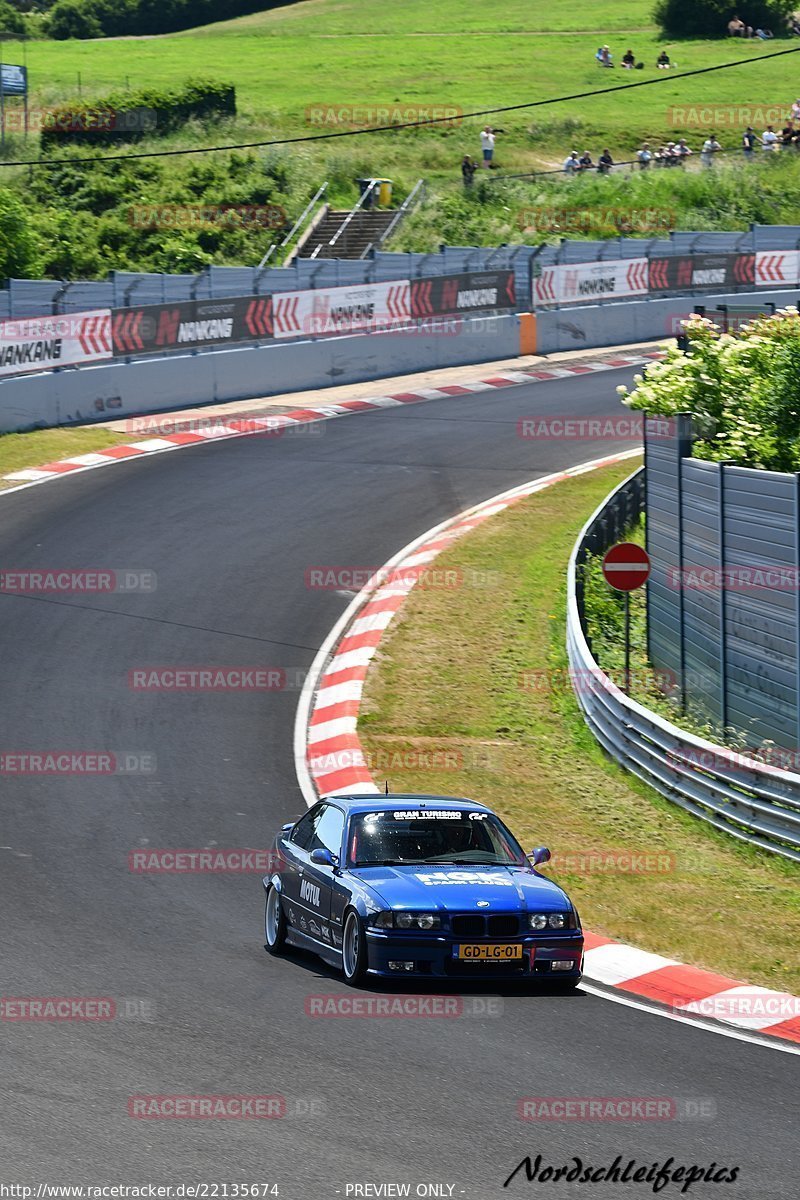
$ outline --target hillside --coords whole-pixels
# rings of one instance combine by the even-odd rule
[[[796,94],[794,55],[760,62],[777,49],[800,50],[800,43],[728,41],[665,43],[678,64],[676,73],[657,72],[653,64],[663,44],[649,18],[650,0],[626,4],[595,0],[578,7],[499,0],[489,9],[473,0],[443,0],[435,6],[421,0],[385,5],[373,0],[302,0],[282,8],[169,36],[84,42],[35,42],[26,47],[34,110],[127,87],[169,86],[192,75],[236,84],[238,117],[212,126],[194,124],[167,138],[150,138],[136,146],[139,151],[303,137],[381,121],[379,110],[388,108],[407,119],[445,111],[466,112],[624,85],[624,91],[498,115],[497,165],[506,173],[553,169],[573,147],[596,155],[607,145],[616,159],[629,158],[643,139],[657,143],[684,133],[697,150],[711,120],[724,147],[738,146],[741,122],[782,118]],[[71,202],[72,171],[37,170],[32,191],[25,171],[7,167],[5,180],[17,190],[40,237],[52,238],[52,227],[82,223],[72,240],[60,231],[58,262],[44,243],[40,268],[50,273],[93,273],[117,264],[194,269],[205,261],[256,261],[265,248],[264,232],[234,239],[183,232],[180,238],[162,235],[170,251],[126,228],[126,206],[135,201],[276,202],[296,216],[322,179],[330,179],[333,204],[352,203],[359,174],[391,176],[401,196],[423,175],[432,183],[434,199],[399,243],[422,248],[444,240],[489,242],[517,237],[517,213],[530,201],[563,203],[564,178],[508,188],[487,183],[465,202],[458,168],[464,152],[479,158],[479,131],[486,119],[457,117],[452,125],[309,142],[240,156],[231,178],[228,154],[142,162],[123,169],[115,196],[81,182],[75,193],[81,214]],[[781,175],[762,187],[750,167],[748,179],[720,187],[722,203],[715,204],[713,190],[675,172],[646,184],[637,180],[637,203],[648,203],[649,187],[686,222],[702,227],[762,220],[772,192],[785,220],[800,220],[800,154],[790,162],[760,164]],[[593,60],[598,44],[608,41],[618,60],[629,45],[646,65],[642,72],[604,71]],[[19,159],[38,155],[38,139],[9,135],[5,155]],[[683,80],[678,72],[720,63],[742,63],[734,69]],[[619,200],[625,196],[621,180],[595,180]],[[627,96],[627,88],[648,80],[658,81]],[[7,43],[5,57],[13,61],[19,48]]]

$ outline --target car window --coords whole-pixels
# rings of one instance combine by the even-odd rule
[[[325,806],[321,805],[316,805],[297,822],[289,836],[289,841],[300,848],[306,849],[313,836],[316,824],[320,817]]]
[[[331,805],[325,805],[319,819],[316,823],[312,840],[306,848],[310,851],[319,848],[325,848],[338,857],[341,852],[341,844],[344,825],[344,815],[341,810]]]

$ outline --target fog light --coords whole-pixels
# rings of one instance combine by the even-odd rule
[[[571,960],[553,960],[551,963],[551,970],[556,971],[570,971],[575,969],[575,962]]]
[[[415,965],[413,961],[391,960],[388,963],[389,969],[395,971],[413,971]]]

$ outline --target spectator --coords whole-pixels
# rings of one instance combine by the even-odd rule
[[[795,120],[800,120],[800,97],[792,104],[791,108],[790,119]]]
[[[581,171],[586,171],[594,168],[595,166],[589,151],[585,150],[579,161]]]
[[[654,156],[656,166],[661,167],[668,165],[666,161],[668,157],[668,153],[666,145],[661,145]]]
[[[481,141],[483,164],[487,169],[492,167],[495,142],[495,135],[490,125],[487,125],[481,133]]]
[[[754,31],[752,26],[748,25],[747,24],[745,32],[745,37],[751,40],[754,36]]]
[[[664,165],[669,166],[673,166],[677,165],[678,160],[675,142],[671,141],[667,143],[666,150],[666,156]]]
[[[645,169],[649,168],[653,156],[650,150],[648,143],[644,143],[637,153],[637,158],[640,169]]]
[[[744,37],[746,25],[738,16],[734,16],[728,24],[728,32],[729,36],[733,36]]]
[[[715,135],[711,134],[704,143],[701,152],[701,160],[704,166],[708,168],[713,168],[714,156],[722,150],[721,144],[717,140]]]
[[[599,48],[597,56],[598,60],[603,67],[613,67],[612,55],[607,44],[603,47]]]
[[[686,159],[694,153],[688,146],[685,139],[681,138],[674,151],[678,161],[679,165],[684,165]]]
[[[633,69],[635,65],[635,57],[632,49],[628,49],[622,59],[622,67],[626,69]]]
[[[572,176],[576,175],[581,171],[581,166],[577,151],[573,150],[564,162],[563,167],[564,172]]]
[[[613,165],[613,159],[608,148],[607,147],[599,157],[597,168],[599,173],[609,173]]]
[[[669,57],[666,52],[666,50],[662,50],[658,57],[657,62],[658,69],[669,69],[671,65]]]
[[[775,133],[772,125],[769,125],[762,135],[761,141],[763,149],[770,152],[776,150],[779,142],[779,136]]]
[[[787,118],[787,121],[781,132],[780,138],[783,149],[790,148],[794,142],[796,137],[796,131],[791,118]]]
[[[800,21],[796,15],[793,15],[790,20],[789,27],[790,32],[795,36],[800,36]]]
[[[761,28],[755,30],[755,38],[762,40],[771,40],[774,36],[771,30],[767,29],[759,29]]]
[[[758,140],[752,126],[748,126],[742,137],[742,147],[744,155],[748,159],[754,158],[755,148]]]
[[[461,169],[462,177],[464,186],[468,188],[473,186],[474,176],[477,169],[477,165],[469,155],[465,155],[462,160]]]

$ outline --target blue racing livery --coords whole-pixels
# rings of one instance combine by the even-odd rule
[[[348,982],[358,984],[367,976],[445,979],[503,978],[555,983],[567,989],[581,981],[583,938],[578,913],[563,890],[535,869],[551,855],[543,846],[526,855],[507,827],[484,805],[461,798],[414,795],[336,795],[323,798],[294,823],[284,825],[275,838],[270,873],[264,877],[266,950],[278,955],[288,943],[312,951],[343,972]]]

